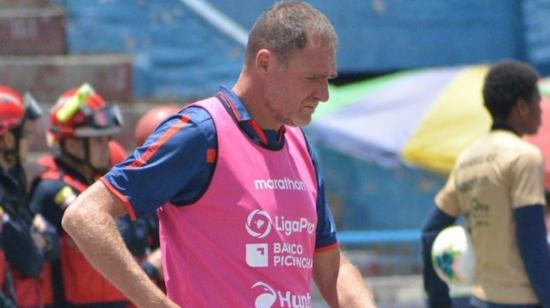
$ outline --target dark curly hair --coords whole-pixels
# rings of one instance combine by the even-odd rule
[[[483,94],[484,104],[494,120],[506,120],[517,101],[522,98],[528,103],[531,103],[538,92],[537,82],[539,78],[539,74],[531,67],[523,62],[512,60],[505,60],[492,66],[485,79],[483,90]]]

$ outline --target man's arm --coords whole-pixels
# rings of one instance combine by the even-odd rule
[[[542,205],[536,205],[534,206],[527,206],[518,208],[514,210],[514,219],[516,226],[516,240],[518,244],[518,249],[531,285],[541,304],[545,307],[550,307],[550,255],[546,239],[546,234],[544,218],[544,209]]]
[[[8,264],[19,273],[27,277],[39,277],[45,261],[45,257],[41,249],[35,245],[35,243],[32,238],[30,226],[24,221],[18,217],[11,217],[8,221],[4,222],[2,226],[2,230],[0,234],[2,247]]]
[[[422,236],[421,243],[422,251],[423,273],[424,288],[428,296],[428,307],[433,308],[444,308],[453,306],[449,293],[449,289],[446,283],[441,280],[437,275],[432,265],[431,252],[435,239],[440,232],[447,227],[453,225],[456,220],[456,218],[447,214],[436,206],[431,211],[427,220],[422,229]]]
[[[134,259],[126,247],[116,226],[115,218],[125,213],[124,204],[115,196],[100,182],[96,182],[80,195],[66,210],[62,222],[62,226],[73,239],[81,251],[92,265],[134,303],[139,307],[178,307],[170,301],[162,291],[152,282]]]
[[[316,284],[322,296],[330,307],[376,307],[372,294],[365,283],[361,274],[355,266],[343,255],[339,249],[333,249],[329,251],[315,253],[314,258],[313,276]]]

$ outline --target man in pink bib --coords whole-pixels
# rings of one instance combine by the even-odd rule
[[[284,1],[276,4],[262,15],[251,30],[246,50],[244,67],[237,82],[231,89],[224,87],[214,96],[190,105],[166,119],[140,147],[81,195],[65,212],[63,226],[92,264],[137,305],[143,307],[312,307],[310,285],[314,280],[326,302],[332,307],[375,307],[373,299],[359,272],[340,251],[336,237],[334,223],[325,197],[324,186],[317,162],[300,127],[308,124],[318,104],[328,100],[328,80],[336,76],[335,60],[337,36],[333,27],[324,15],[309,5],[295,1]],[[127,212],[133,217],[146,215],[154,210],[158,212],[163,265],[167,296],[152,283],[127,250],[116,229],[114,218]]]

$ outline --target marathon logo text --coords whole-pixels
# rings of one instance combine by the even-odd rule
[[[289,179],[288,177],[285,177],[281,179],[254,179],[254,185],[255,189],[260,190],[292,190],[305,191],[306,189],[305,183],[302,181]]]

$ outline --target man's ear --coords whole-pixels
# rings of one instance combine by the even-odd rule
[[[260,72],[265,73],[269,70],[270,64],[271,59],[272,61],[271,53],[269,50],[265,49],[261,49],[256,53],[255,64],[256,67]]]
[[[521,98],[519,98],[514,107],[519,111],[517,111],[521,117],[526,117],[529,112],[529,105],[525,99]]]

